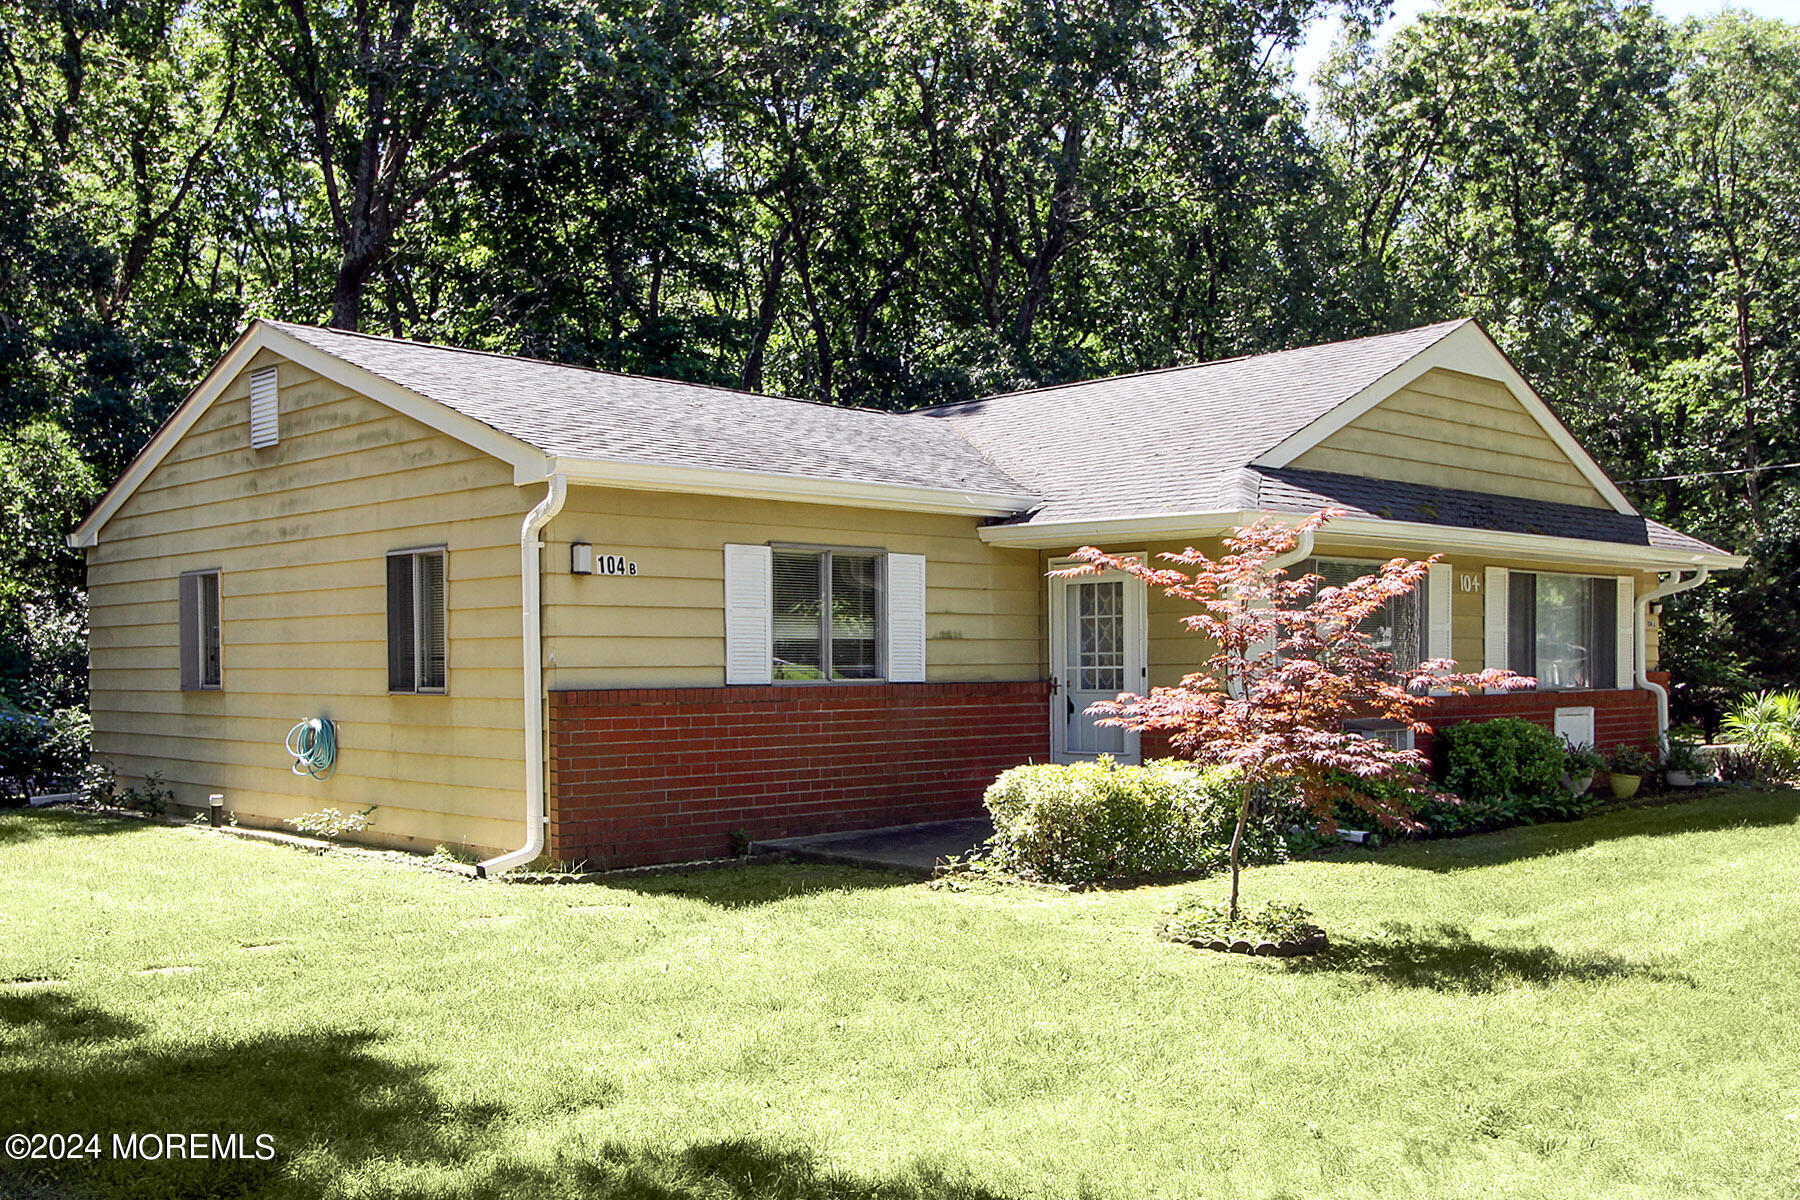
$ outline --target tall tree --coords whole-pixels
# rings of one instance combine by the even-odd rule
[[[331,325],[359,329],[369,283],[387,264],[398,237],[437,191],[460,186],[475,165],[498,157],[517,162],[527,153],[582,138],[584,127],[652,123],[669,110],[669,92],[688,81],[683,45],[691,22],[677,0],[615,11],[581,0],[386,0],[343,7],[309,0],[246,0],[265,50],[279,69],[279,83],[264,97],[289,119],[292,142],[316,169],[338,256],[330,303]]]

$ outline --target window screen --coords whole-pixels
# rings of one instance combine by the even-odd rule
[[[1616,579],[1541,573],[1512,572],[1509,577],[1508,612],[1509,667],[1517,673],[1537,677],[1539,687],[1547,690],[1605,688],[1617,677],[1617,583]]]
[[[393,692],[442,692],[447,681],[446,555],[443,549],[391,552],[387,561],[387,624],[389,690]]]
[[[777,549],[773,553],[773,679],[781,681],[873,680],[881,678],[881,555],[848,551]]]
[[[220,574],[216,571],[185,572],[179,579],[178,598],[180,681],[183,690],[214,690],[222,687],[222,633],[220,595]]]
[[[1422,630],[1427,609],[1427,581],[1423,581],[1411,594],[1390,601],[1380,610],[1365,620],[1362,627],[1375,650],[1390,654],[1395,670],[1408,670],[1417,666],[1422,658]],[[1379,564],[1350,561],[1320,559],[1311,563],[1310,572],[1320,575],[1325,582],[1320,587],[1342,587],[1357,579],[1378,572]]]

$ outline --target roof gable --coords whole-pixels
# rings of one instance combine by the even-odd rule
[[[1513,393],[1500,381],[1436,366],[1290,460],[1293,468],[1604,508],[1613,507]]]
[[[1240,470],[1360,397],[1377,393],[1411,362],[1473,322],[1457,321],[1343,342],[1011,394],[920,411],[919,416],[952,424],[1009,475],[1045,501],[1029,520],[1046,523],[1134,514],[1215,511],[1226,506]]]

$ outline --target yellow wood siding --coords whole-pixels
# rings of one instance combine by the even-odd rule
[[[1606,501],[1503,384],[1489,379],[1436,368],[1384,400],[1291,462],[1292,467],[1606,508]]]
[[[851,547],[924,555],[927,561],[927,671],[929,681],[1016,681],[1043,677],[1043,585],[1035,552],[994,548],[979,540],[977,519],[843,507],[572,486],[565,508],[546,531],[544,614],[547,680],[549,688],[715,686],[724,684],[724,545],[782,543]],[[638,576],[571,575],[569,546],[588,541],[598,554],[618,554],[638,564]]]
[[[280,441],[264,451],[249,448],[246,369],[107,524],[89,555],[92,687],[96,752],[132,781],[159,770],[181,804],[200,805],[214,791],[248,824],[267,824],[332,805],[346,812],[376,805],[370,840],[427,847],[440,842],[483,850],[510,848],[522,838],[523,748],[518,537],[521,520],[537,496],[514,486],[510,467],[265,351],[250,367],[279,367]],[[448,695],[390,695],[387,690],[385,557],[389,549],[447,545]],[[178,678],[176,580],[181,571],[203,567],[221,570],[223,689],[183,693]],[[339,772],[324,783],[292,774],[283,742],[294,723],[317,714],[339,723]]]

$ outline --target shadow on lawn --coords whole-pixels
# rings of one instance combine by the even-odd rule
[[[0,847],[48,839],[99,836],[133,832],[152,827],[152,822],[133,818],[54,808],[0,810]]]
[[[899,1177],[870,1180],[828,1169],[809,1150],[783,1147],[760,1139],[732,1139],[667,1150],[612,1144],[589,1156],[560,1155],[554,1168],[503,1165],[450,1191],[449,1195],[477,1200],[778,1200],[1006,1200],[1001,1195],[975,1183],[921,1167]],[[445,1194],[428,1183],[414,1190],[373,1191],[369,1200],[420,1200]]]
[[[609,879],[600,886],[652,896],[691,899],[727,909],[761,905],[821,893],[906,886],[922,882],[920,877],[873,869],[825,864],[795,862],[787,863],[744,863],[690,871],[655,872]]]
[[[1391,865],[1440,872],[1450,872],[1556,855],[1627,837],[1676,835],[1744,827],[1778,827],[1800,823],[1800,790],[1748,791],[1716,790],[1688,799],[1600,812],[1575,821],[1518,827],[1489,833],[1406,844],[1376,853]]]
[[[1332,937],[1330,951],[1319,956],[1286,960],[1286,970],[1295,973],[1326,973],[1356,975],[1393,986],[1463,993],[1485,993],[1524,983],[1599,982],[1634,979],[1693,984],[1690,978],[1606,954],[1566,954],[1548,946],[1505,946],[1477,941],[1463,928],[1445,923],[1428,928],[1397,924],[1378,937]]]
[[[134,1024],[59,993],[46,991],[7,996],[0,1010],[6,1042],[0,1056],[0,1108],[10,1132],[51,1133],[80,1131],[100,1134],[103,1153],[97,1161],[7,1163],[15,1177],[0,1183],[0,1194],[144,1197],[239,1195],[317,1196],[337,1192],[339,1167],[375,1160],[449,1167],[489,1141],[501,1108],[446,1104],[426,1081],[428,1065],[394,1063],[372,1052],[380,1037],[367,1031],[322,1030],[310,1033],[175,1045],[127,1041],[143,1032]],[[238,1157],[210,1157],[196,1161],[163,1153],[155,1162],[115,1155],[112,1134],[242,1134]],[[257,1135],[273,1137],[273,1159],[255,1159]]]
[[[323,1200],[352,1190],[370,1200],[565,1200],[1007,1200],[982,1186],[925,1167],[874,1181],[831,1170],[805,1147],[742,1138],[667,1148],[608,1143],[591,1152],[560,1149],[549,1164],[508,1162],[503,1138],[525,1138],[530,1118],[500,1106],[450,1103],[429,1083],[430,1063],[397,1063],[379,1055],[379,1034],[342,1029],[175,1046],[144,1041],[145,1030],[58,990],[0,996],[0,1106],[7,1132],[44,1133],[83,1131],[101,1134],[103,1153],[95,1162],[0,1162],[0,1194],[10,1198],[230,1196]],[[117,1157],[112,1134],[242,1134],[243,1153],[255,1155],[260,1133],[274,1138],[274,1158],[142,1159]]]

